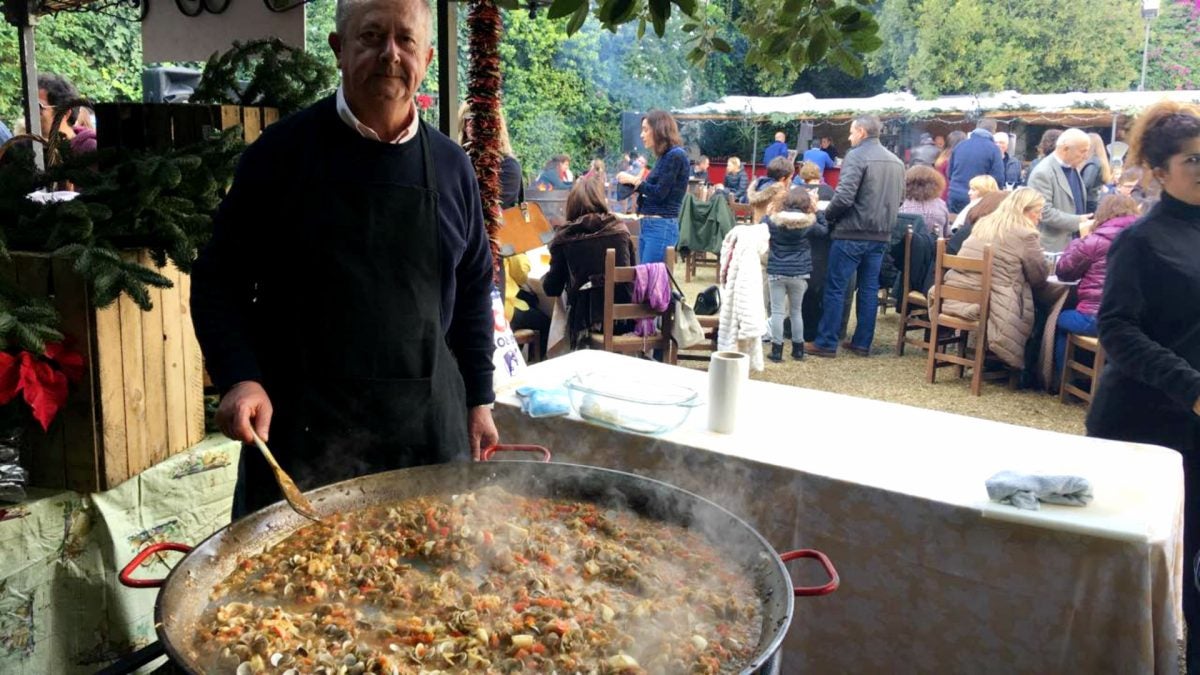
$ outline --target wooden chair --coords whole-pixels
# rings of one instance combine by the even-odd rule
[[[717,351],[719,323],[719,316],[713,315],[698,315],[697,319],[703,329],[706,342],[701,345],[694,345],[683,350],[677,349],[676,359],[682,360],[709,361],[712,352]]]
[[[685,282],[690,282],[699,267],[711,267],[716,269],[718,261],[716,257],[709,257],[706,251],[701,250],[699,251],[689,251],[685,257]]]
[[[963,377],[965,368],[972,367],[971,393],[976,396],[980,395],[987,350],[987,327],[989,312],[993,254],[991,246],[985,246],[983,260],[945,254],[945,238],[938,238],[937,245],[934,292],[929,311],[931,335],[938,335],[941,329],[958,330],[958,355],[952,354],[949,350],[929,349],[926,376],[928,382],[935,383],[937,368],[957,365],[959,377]],[[981,290],[970,290],[944,285],[944,277],[946,270],[956,270],[981,274]],[[979,305],[978,319],[970,320],[941,312],[945,300],[952,300]],[[974,352],[972,358],[967,357],[968,340],[973,333],[975,341]]]
[[[753,206],[747,203],[734,203],[732,207],[735,218],[738,223],[745,223],[750,221],[753,216]]]
[[[638,353],[660,350],[664,363],[676,364],[677,351],[671,336],[674,320],[674,313],[672,307],[659,314],[643,303],[615,303],[615,288],[618,283],[632,283],[635,278],[635,267],[619,267],[615,265],[616,251],[610,248],[606,251],[604,279],[604,308],[601,335],[591,335],[588,342],[592,348],[619,353]],[[643,337],[632,334],[616,335],[613,330],[617,321],[642,318],[661,318],[659,329],[655,335]],[[670,270],[674,268],[676,256],[674,247],[667,247],[664,263]]]
[[[1060,384],[1060,402],[1066,403],[1068,394],[1084,401],[1090,407],[1106,358],[1104,350],[1098,339],[1099,338],[1068,333],[1062,378]],[[1093,353],[1093,360],[1091,366],[1076,360],[1076,349]],[[1086,376],[1088,381],[1086,390],[1076,386],[1074,382],[1074,373]]]
[[[905,347],[909,344],[928,350],[932,327],[929,315],[929,301],[924,293],[914,290],[906,290],[911,288],[911,262],[913,227],[907,226],[905,235],[902,268],[902,295],[898,299],[899,326],[896,350],[897,357],[903,356]],[[923,339],[910,338],[908,333],[914,330],[923,330]],[[954,338],[949,338],[946,342],[952,342]]]

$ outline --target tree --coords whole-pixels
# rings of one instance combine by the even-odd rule
[[[113,9],[119,18],[115,19],[112,15],[86,12],[64,12],[40,18],[35,30],[36,62],[39,72],[59,74],[72,82],[82,95],[94,101],[141,100],[142,49],[139,25],[134,11]],[[11,127],[24,118],[17,34],[16,28],[0,22],[0,62],[6,64],[0,71],[0,119]]]
[[[884,3],[880,16],[886,47],[871,61],[874,67],[892,72],[889,86],[910,89],[919,96],[929,98],[947,94],[967,94],[1012,89],[1027,93],[1039,93],[1128,89],[1137,76],[1128,55],[1138,50],[1138,6],[1125,0],[1099,0],[1089,3],[1048,0],[890,0]],[[1097,45],[1097,36],[1104,36],[1103,45]]]
[[[1151,90],[1200,89],[1200,6],[1189,0],[1168,0],[1162,4],[1160,15],[1152,22],[1147,64],[1146,89]],[[1140,70],[1141,49],[1131,54],[1135,56],[1136,66]]]

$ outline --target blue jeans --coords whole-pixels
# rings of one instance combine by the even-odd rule
[[[770,318],[769,322],[771,341],[775,344],[782,344],[784,340],[784,318],[790,314],[792,342],[803,343],[803,321],[802,306],[808,283],[807,277],[797,276],[767,275],[770,293]]]
[[[640,219],[641,229],[638,240],[638,264],[642,264],[665,261],[665,251],[667,247],[676,245],[678,241],[679,229],[678,218],[644,217]]]
[[[1056,377],[1055,387],[1060,383],[1065,365],[1065,357],[1068,333],[1094,337],[1098,335],[1096,316],[1082,313],[1076,310],[1062,310],[1059,315],[1056,331],[1054,350],[1054,361]]]
[[[857,326],[850,342],[853,347],[865,350],[871,347],[875,328],[878,303],[879,274],[887,242],[848,240],[834,240],[830,250],[825,285],[822,313],[815,342],[816,346],[825,350],[837,350],[847,285],[851,276],[857,271],[858,285],[856,306]]]

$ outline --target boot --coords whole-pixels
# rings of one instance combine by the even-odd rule
[[[768,358],[773,362],[779,363],[783,361],[783,343],[777,343],[771,342],[771,350]]]
[[[791,355],[794,360],[804,360],[804,342],[792,342],[792,351]]]

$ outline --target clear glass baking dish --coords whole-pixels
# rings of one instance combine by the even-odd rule
[[[693,409],[702,405],[699,394],[689,387],[657,382],[624,379],[613,374],[592,372],[573,375],[565,384],[573,410],[586,421],[616,430],[649,435],[663,434],[676,429],[685,422]]]

